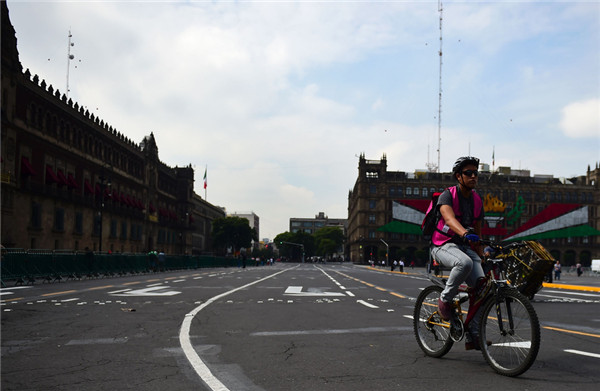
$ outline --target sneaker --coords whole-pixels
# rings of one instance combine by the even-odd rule
[[[440,315],[442,319],[447,321],[450,320],[452,313],[452,304],[441,300],[442,299],[438,299],[438,312]]]

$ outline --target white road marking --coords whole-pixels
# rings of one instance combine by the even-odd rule
[[[171,287],[159,286],[155,286],[141,289],[128,291],[127,292],[112,294],[118,296],[171,296],[176,295],[182,292],[176,291],[167,291],[157,292],[162,289],[163,290]]]
[[[600,354],[587,352],[577,350],[567,349],[566,348],[565,352],[570,353],[586,356],[596,358],[600,358]]]
[[[585,296],[596,297],[600,297],[599,293],[586,293],[576,292],[562,291],[550,290],[544,289],[543,292],[546,293],[564,294],[571,295]],[[536,295],[544,295],[540,293],[539,293]]]
[[[190,329],[193,318],[203,309],[215,301],[228,295],[256,284],[271,278],[291,269],[285,269],[271,275],[215,296],[205,302],[186,315],[182,323],[179,336],[180,344],[186,357],[196,372],[212,391],[230,391],[220,380],[216,378],[192,346],[190,336]]]
[[[307,335],[316,335],[339,334],[364,333],[386,332],[397,331],[405,331],[412,330],[412,327],[365,327],[367,328],[345,329],[333,329],[311,330],[280,331],[274,331],[256,332],[248,334],[251,336],[267,337],[274,336]]]
[[[338,292],[328,292],[314,291],[302,292],[302,286],[289,286],[284,293],[284,295],[301,296],[344,296],[344,293]]]
[[[374,305],[373,305],[362,300],[357,300],[357,303],[359,303],[366,306],[366,307],[373,308],[379,308],[378,306]]]
[[[114,294],[119,293],[126,292],[131,290],[131,288],[126,288],[128,289],[123,289],[115,291],[107,292],[110,294]]]

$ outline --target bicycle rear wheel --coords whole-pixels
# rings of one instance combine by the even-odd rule
[[[485,360],[497,373],[507,376],[517,376],[527,371],[536,359],[540,344],[540,329],[538,317],[530,301],[521,293],[512,288],[503,290],[498,297],[493,296],[485,303],[481,313],[479,341]],[[489,347],[487,341],[492,342]]]
[[[437,311],[438,307],[438,301],[442,288],[437,286],[429,286],[420,293],[417,299],[414,310],[413,317],[414,332],[418,344],[425,354],[432,357],[441,357],[448,353],[453,344],[450,334],[450,323],[443,321]]]

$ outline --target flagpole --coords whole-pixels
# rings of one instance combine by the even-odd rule
[[[205,167],[204,180],[204,184],[203,184],[205,192],[205,199],[207,202],[207,164]]]

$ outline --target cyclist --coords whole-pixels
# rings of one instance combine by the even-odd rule
[[[481,246],[477,243],[481,234],[481,223],[484,217],[483,204],[481,197],[473,190],[477,186],[479,159],[474,157],[459,157],[454,164],[452,172],[458,184],[445,190],[439,197],[437,205],[440,217],[432,237],[432,243],[431,256],[444,266],[451,269],[445,288],[442,292],[438,301],[439,313],[444,320],[449,320],[453,312],[452,301],[457,294],[460,285],[464,282],[475,290],[475,298],[482,298],[487,288],[481,263],[483,252]],[[467,337],[466,350],[479,349],[476,336],[471,333]],[[474,322],[471,329],[476,330]]]

